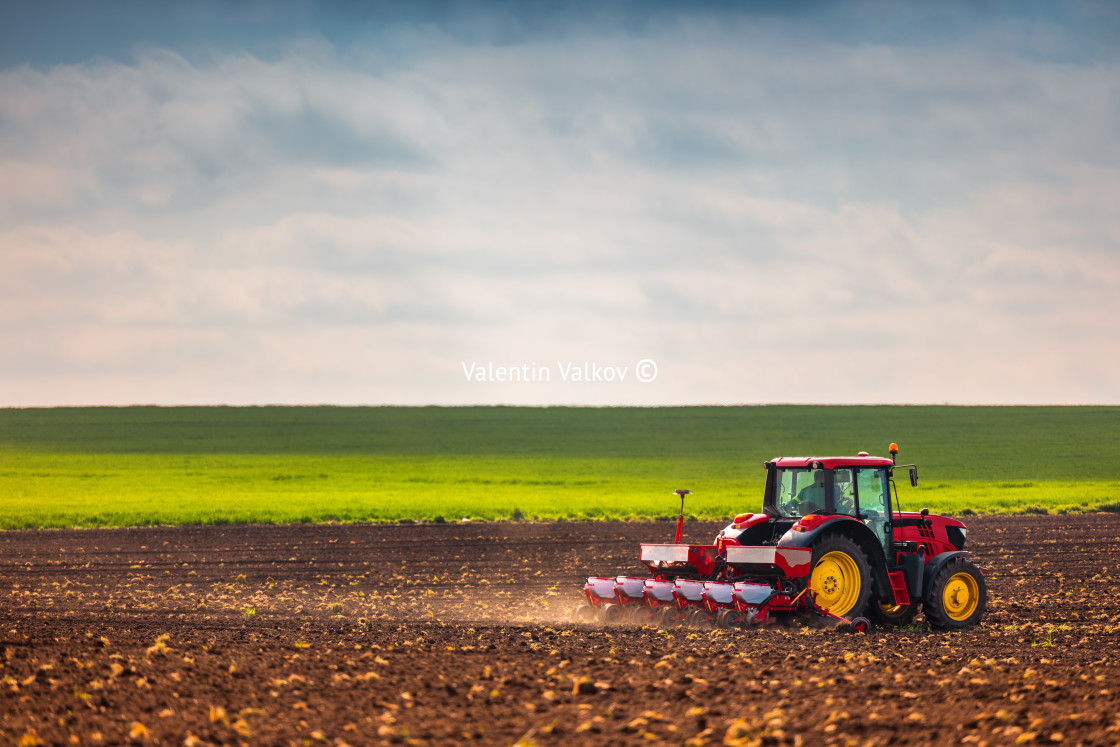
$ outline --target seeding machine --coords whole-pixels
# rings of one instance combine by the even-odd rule
[[[912,487],[917,485],[917,466],[896,464],[898,445],[891,443],[889,459],[861,452],[855,457],[780,457],[765,463],[766,479],[762,514],[741,513],[707,545],[682,544],[684,499],[689,490],[676,490],[682,504],[673,544],[641,544],[641,562],[649,569],[650,576],[589,577],[584,586],[587,601],[576,610],[577,620],[745,628],[790,619],[829,621],[865,633],[873,621],[886,625],[909,624],[921,608],[931,627],[954,630],[979,623],[988,597],[984,572],[967,558],[964,523],[944,516],[902,511],[893,474],[907,469]]]

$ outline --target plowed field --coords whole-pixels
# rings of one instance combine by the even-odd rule
[[[448,743],[613,744],[662,740],[677,744],[1117,744],[1120,734],[1120,515],[971,518],[968,542],[976,561],[991,568],[988,612],[981,628],[955,633],[928,632],[920,625],[863,636],[802,627],[732,632],[577,626],[565,621],[586,575],[639,571],[637,544],[672,536],[669,524],[472,524],[397,526],[269,526],[17,532],[0,533],[0,586],[7,594],[0,616],[0,738],[11,743],[292,744]],[[719,527],[692,524],[685,540],[707,542]]]

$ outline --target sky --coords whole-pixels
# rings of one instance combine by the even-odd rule
[[[421,404],[630,405],[816,403],[1120,404],[1120,6],[1102,2],[629,2],[207,2],[174,4],[111,0],[0,5],[0,406],[243,404]]]

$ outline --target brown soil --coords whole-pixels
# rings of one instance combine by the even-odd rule
[[[972,518],[968,540],[978,562],[989,567],[990,600],[983,627],[955,633],[928,632],[920,625],[863,636],[801,627],[729,632],[578,626],[565,621],[587,574],[638,572],[637,544],[672,536],[669,524],[491,524],[407,526],[273,526],[10,532],[0,533],[0,587],[9,590],[0,618],[0,738],[12,743],[311,744],[373,743],[612,744],[665,740],[677,744],[1115,744],[1120,742],[1120,515]],[[687,540],[707,541],[719,527],[690,525]]]

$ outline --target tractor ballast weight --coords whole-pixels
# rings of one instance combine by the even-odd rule
[[[860,453],[854,457],[781,457],[766,462],[766,486],[761,514],[740,514],[708,545],[681,544],[685,490],[677,490],[682,506],[672,544],[642,544],[640,558],[651,576],[589,577],[584,587],[587,602],[577,610],[579,620],[624,621],[748,628],[791,616],[847,623],[854,629],[867,630],[869,617],[884,625],[904,625],[913,619],[920,607],[932,627],[958,629],[979,623],[988,597],[983,571],[967,559],[965,524],[948,517],[901,511],[893,473],[906,468],[912,487],[917,485],[917,466],[896,464],[897,445],[890,444],[891,459]]]

